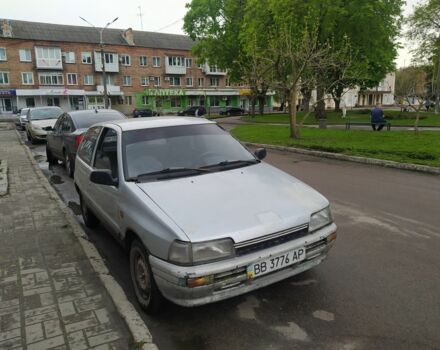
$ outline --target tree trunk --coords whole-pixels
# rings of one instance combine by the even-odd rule
[[[415,132],[418,136],[419,132],[419,126],[418,128],[420,117],[420,111],[423,105],[423,104],[424,103],[420,104],[416,111],[416,117],[414,127]]]
[[[264,95],[266,94],[262,95],[261,94],[258,96],[259,108],[259,114],[262,115],[264,114],[264,108],[266,96]]]
[[[324,89],[321,87],[320,86],[317,90],[317,102],[318,100],[315,110],[315,116],[316,120],[323,119],[325,119],[326,115],[325,114],[325,106],[324,93]]]
[[[435,109],[435,114],[439,114],[440,112],[440,52],[438,55],[437,65],[436,84],[436,91],[435,96],[436,94]]]
[[[338,99],[335,95],[335,97],[333,97],[335,104],[335,111],[340,111],[340,101],[341,101],[339,97]]]
[[[312,93],[311,89],[305,88],[304,87],[301,91],[301,92],[303,96],[303,108],[304,114],[307,114],[310,110],[310,102]]]
[[[255,111],[256,103],[256,99],[254,95],[252,95],[251,98],[251,116],[254,117],[255,117]]]
[[[340,111],[340,105],[343,92],[343,88],[344,89],[341,85],[342,84],[337,84],[337,85],[333,91],[332,96],[335,102],[335,109],[336,111]]]
[[[292,91],[288,94],[289,102],[289,108],[290,130],[290,137],[294,139],[299,139],[300,135],[299,128],[298,128],[296,119],[297,117],[297,86],[293,86]]]

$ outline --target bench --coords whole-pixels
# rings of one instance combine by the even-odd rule
[[[350,129],[352,125],[361,125],[370,126],[373,124],[370,122],[353,121],[347,120],[346,124],[345,125],[345,129],[348,130]],[[374,123],[377,126],[382,125],[386,126],[387,131],[390,131],[391,127],[391,123],[389,121],[386,121],[382,122]]]

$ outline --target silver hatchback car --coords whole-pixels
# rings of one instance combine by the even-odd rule
[[[83,218],[86,225],[92,227],[101,222],[129,251],[131,279],[139,303],[148,311],[153,312],[158,309],[163,297],[179,305],[188,306],[202,305],[242,294],[287,278],[314,267],[323,261],[336,238],[336,226],[333,222],[328,201],[321,195],[297,179],[261,161],[267,153],[263,148],[251,153],[214,122],[199,118],[159,117],[146,120],[122,120],[96,124],[88,130],[78,150],[74,178],[80,197]]]

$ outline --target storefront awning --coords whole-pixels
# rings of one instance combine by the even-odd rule
[[[86,91],[78,89],[56,88],[51,88],[47,89],[22,89],[16,90],[16,95],[19,96],[83,96],[85,92]]]

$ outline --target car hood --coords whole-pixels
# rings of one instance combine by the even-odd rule
[[[53,127],[55,124],[57,120],[58,119],[45,119],[41,120],[31,120],[31,122],[34,126],[35,125],[42,127],[42,128],[47,127]]]
[[[297,179],[265,163],[254,165],[236,169],[183,178],[137,184],[186,234],[192,242],[231,237],[237,243],[296,226],[309,222],[311,214],[327,206],[329,202],[323,196]]]

